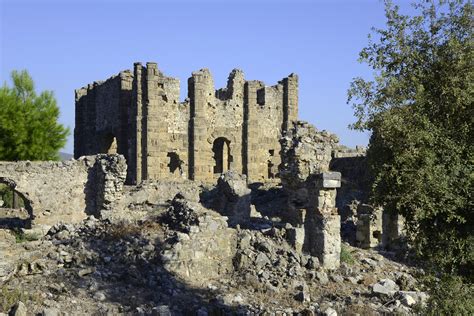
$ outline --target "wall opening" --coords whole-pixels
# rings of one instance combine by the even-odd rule
[[[274,179],[276,176],[275,164],[272,161],[272,160],[274,156],[274,149],[270,149],[269,152],[269,158],[267,161],[267,175],[268,179]]]
[[[180,159],[178,154],[174,152],[168,152],[167,157],[169,158],[169,162],[168,165],[170,173],[178,175],[182,175],[183,173],[183,171],[182,166],[184,162]]]
[[[265,88],[260,88],[262,89],[257,90],[257,104],[261,106],[261,107],[265,105]]]
[[[268,177],[269,179],[273,179],[275,178],[274,165],[271,161],[270,159],[267,164],[268,172]]]
[[[99,142],[100,149],[97,153],[115,154],[119,151],[118,150],[117,140],[115,136],[111,134],[107,134],[102,136],[102,139],[100,143]]]
[[[15,183],[9,179],[0,178],[0,228],[31,228],[31,223],[33,219],[33,210],[31,206],[31,202],[20,192],[15,189]]]
[[[213,151],[214,155],[213,157],[215,162],[214,169],[214,174],[220,174],[225,172],[229,170],[232,159],[230,148],[230,141],[224,137],[220,137],[214,140],[213,147]]]

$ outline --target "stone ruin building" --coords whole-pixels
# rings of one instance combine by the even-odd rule
[[[341,242],[347,222],[353,226],[353,243],[365,248],[389,244],[401,235],[400,220],[396,215],[384,214],[366,204],[365,171],[365,155],[363,149],[349,150],[340,146],[337,136],[317,129],[306,122],[298,121],[298,77],[292,74],[270,88],[259,81],[246,81],[241,70],[232,70],[226,88],[215,90],[212,78],[207,68],[194,73],[189,80],[188,99],[179,103],[179,80],[162,75],[155,63],[147,63],[145,67],[136,62],[133,73],[127,70],[103,82],[96,82],[76,91],[75,160],[59,162],[0,162],[0,184],[7,185],[25,200],[24,227],[38,227],[44,231],[59,223],[79,223],[91,215],[111,221],[136,222],[156,213],[166,214],[179,234],[179,242],[171,244],[162,254],[162,260],[168,270],[185,278],[197,274],[202,276],[199,281],[218,277],[222,271],[232,269],[236,259],[242,265],[253,265],[240,251],[251,230],[244,229],[256,225],[254,231],[273,228],[279,230],[288,244],[299,254],[311,257],[327,269],[336,269],[340,263]],[[263,203],[257,201],[264,195]],[[194,256],[196,252],[207,255]]]
[[[208,69],[202,69],[192,74],[188,81],[188,96],[184,102],[180,102],[180,83],[178,79],[165,76],[158,68],[156,63],[149,62],[145,66],[135,62],[133,71],[125,70],[105,81],[95,82],[76,91],[76,121],[74,133],[74,155],[76,159],[82,156],[103,153],[120,153],[126,158],[128,167],[127,183],[139,183],[143,180],[188,179],[214,183],[221,174],[229,169],[245,175],[250,182],[267,182],[278,178],[278,167],[281,163],[279,139],[297,119],[298,109],[298,76],[291,74],[273,86],[266,86],[262,81],[246,81],[242,71],[235,69],[230,73],[226,88],[215,90],[213,79]]]

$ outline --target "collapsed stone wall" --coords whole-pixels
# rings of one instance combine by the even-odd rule
[[[298,77],[292,74],[270,87],[259,81],[245,81],[243,71],[235,69],[230,73],[226,88],[215,90],[213,79],[207,68],[194,72],[188,81],[188,98],[183,102],[179,102],[180,88],[178,79],[165,76],[158,68],[156,63],[148,63],[144,66],[135,62],[133,71],[125,71],[103,82],[96,82],[76,91],[75,158],[88,154],[117,152],[125,156],[128,164],[127,184],[139,183],[143,180],[177,180],[190,179],[213,183],[224,171],[231,170],[247,175],[250,182],[275,181],[278,177],[278,166],[281,162],[279,138],[297,118],[298,106]]]
[[[125,186],[121,198],[114,201],[110,204],[108,208],[101,211],[101,217],[113,221],[136,222],[143,219],[151,212],[158,215],[167,209],[171,200],[179,193],[187,200],[193,202],[199,202],[201,193],[207,188],[203,184],[197,181],[185,180],[186,181],[160,180],[153,181],[145,181],[136,186]]]
[[[308,207],[310,200],[308,184],[307,180],[313,176],[330,170],[330,163],[332,156],[332,151],[339,141],[336,135],[331,134],[325,131],[319,131],[308,122],[298,121],[293,123],[287,134],[281,138],[282,150],[282,163],[280,166],[280,175],[283,187],[288,195],[288,212],[285,220],[295,225],[303,223],[301,212]]]
[[[33,162],[28,161],[12,162],[0,162],[0,182],[4,183],[17,192],[26,200],[28,210],[30,214],[30,224],[36,224],[53,225],[59,222],[75,223],[81,221],[89,214],[94,214],[120,196],[126,172],[126,166],[124,158],[118,155],[99,155],[83,157],[81,159],[58,162],[49,161]]]
[[[286,221],[295,226],[292,230],[293,242],[297,249],[318,257],[324,267],[332,269],[337,268],[340,262],[341,239],[340,232],[340,218],[336,205],[336,189],[340,187],[341,174],[337,172],[330,172],[329,167],[333,149],[338,143],[337,137],[324,131],[319,132],[309,123],[299,121],[294,123],[288,134],[281,140],[282,146],[282,161],[280,171],[283,187],[288,193],[288,203],[286,217]]]

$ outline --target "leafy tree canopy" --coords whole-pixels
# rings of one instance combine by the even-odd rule
[[[14,161],[17,160],[59,160],[59,151],[65,144],[69,133],[69,129],[58,123],[59,111],[57,104],[52,91],[44,91],[37,95],[34,89],[34,82],[26,70],[21,71],[13,71],[11,75],[13,87],[8,87],[6,83],[0,88],[0,160]]]
[[[419,14],[411,16],[401,14],[398,7],[390,1],[385,2],[387,24],[385,29],[374,29],[368,45],[360,54],[360,61],[368,64],[374,71],[373,79],[354,78],[348,93],[348,102],[352,104],[357,120],[352,128],[372,131],[367,157],[373,181],[372,190],[372,200],[374,204],[383,205],[387,211],[396,211],[406,217],[409,235],[417,252],[440,270],[474,276],[474,221],[473,200],[474,184],[473,85],[474,81],[473,60],[473,7],[471,1],[451,0],[447,1],[424,1],[414,5]]]

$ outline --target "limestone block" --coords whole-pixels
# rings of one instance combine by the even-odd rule
[[[320,174],[320,184],[322,188],[330,189],[333,188],[339,188],[341,185],[341,173],[339,172],[324,172]]]
[[[340,263],[341,242],[340,229],[340,215],[332,215],[323,217],[318,215],[316,219],[313,238],[312,238],[310,247],[311,251],[311,255],[317,256],[325,269],[335,269],[339,267]]]
[[[219,176],[217,187],[218,197],[215,205],[215,209],[225,216],[228,216],[231,223],[236,224],[247,220],[250,218],[251,208],[251,191],[247,186],[246,177],[231,170]]]
[[[182,232],[177,232],[177,240],[170,242],[161,253],[161,258],[165,269],[184,280],[189,284],[201,286],[212,280],[219,278],[224,274],[232,271],[233,267],[233,261],[236,251],[236,230],[227,228],[226,218],[213,211],[206,209],[199,204],[190,202],[182,199],[178,195],[169,211],[173,224],[171,227],[179,228]],[[187,222],[185,229],[181,226],[183,222]]]
[[[303,227],[295,228],[297,227],[292,227],[287,229],[286,230],[287,234],[287,238],[290,245],[293,246],[295,250],[301,253],[303,250],[304,243],[305,239],[305,230]]]

